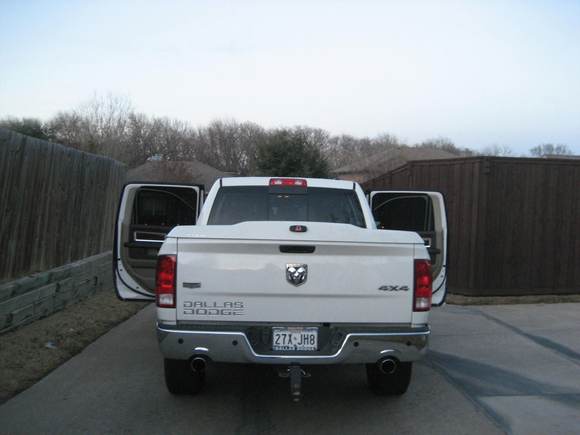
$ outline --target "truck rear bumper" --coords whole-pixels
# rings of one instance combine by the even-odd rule
[[[245,332],[172,329],[168,326],[158,325],[157,331],[160,348],[165,358],[186,360],[194,356],[203,356],[215,362],[273,364],[332,364],[373,363],[384,357],[394,357],[402,361],[414,361],[420,359],[426,351],[430,330],[428,326],[419,327],[401,331],[375,332],[351,332],[346,334],[336,352],[327,354],[301,352],[300,354],[279,352],[259,353],[254,350]]]

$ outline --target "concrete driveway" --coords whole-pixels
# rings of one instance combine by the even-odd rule
[[[154,332],[154,310],[151,306],[111,331],[28,390],[0,406],[0,432],[8,434],[23,433],[95,433],[297,434],[383,434],[387,433],[472,434],[515,433],[536,434],[579,433],[580,426],[580,304],[480,307],[449,306],[434,310],[432,344],[429,357],[415,366],[412,384],[407,394],[399,399],[374,397],[366,388],[363,367],[314,367],[311,379],[305,379],[303,401],[297,404],[290,402],[287,380],[280,379],[267,367],[217,365],[209,369],[207,390],[198,397],[173,397],[164,389],[161,360]]]

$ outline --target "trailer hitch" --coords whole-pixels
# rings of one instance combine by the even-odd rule
[[[291,397],[294,402],[299,402],[302,396],[301,388],[302,386],[302,378],[307,378],[312,376],[304,370],[299,364],[291,364],[288,368],[279,372],[279,376],[283,378],[289,378],[290,382],[290,391]]]

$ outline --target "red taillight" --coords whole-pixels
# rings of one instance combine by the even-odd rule
[[[271,178],[269,182],[270,186],[284,186],[303,187],[307,187],[307,182],[305,179],[287,178]]]
[[[415,277],[414,294],[413,310],[417,312],[425,311],[429,311],[431,306],[432,290],[432,277],[430,260],[415,260],[414,265],[414,273]]]
[[[156,299],[158,307],[169,308],[175,308],[176,260],[176,255],[163,255],[158,258],[156,273]]]

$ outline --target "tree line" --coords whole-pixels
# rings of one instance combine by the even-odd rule
[[[418,144],[407,144],[390,134],[382,134],[372,138],[347,135],[332,135],[323,129],[304,126],[268,129],[252,122],[239,122],[235,120],[216,120],[204,126],[196,127],[187,122],[163,117],[153,117],[137,112],[127,98],[111,95],[94,98],[77,108],[61,112],[46,121],[33,118],[7,118],[0,120],[0,127],[11,129],[30,136],[52,141],[84,151],[104,155],[125,163],[130,167],[136,167],[151,159],[179,161],[197,160],[223,171],[244,175],[271,175],[272,170],[281,175],[328,176],[331,170],[350,164],[362,158],[398,147],[412,146],[444,150],[456,156],[488,155],[513,156],[513,151],[507,146],[490,146],[480,152],[458,147],[448,138],[430,139]],[[530,149],[530,155],[535,156],[572,154],[569,147],[561,144],[541,144]]]

